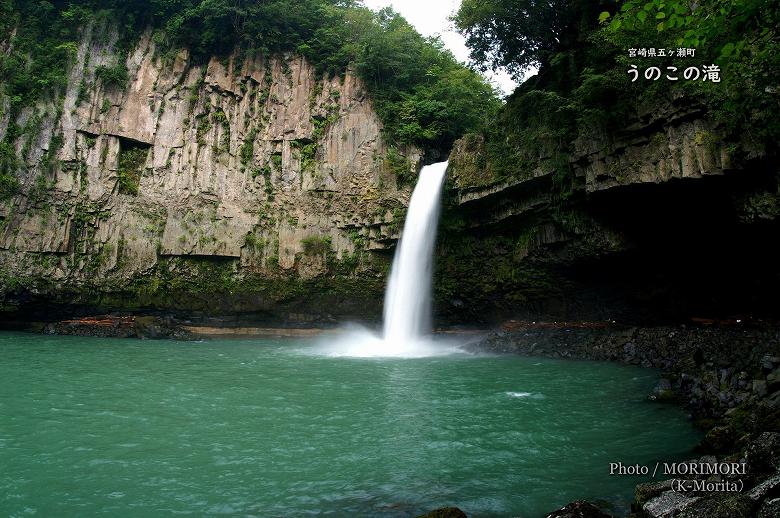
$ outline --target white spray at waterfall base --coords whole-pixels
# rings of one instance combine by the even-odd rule
[[[401,239],[395,254],[385,298],[384,315],[384,341],[395,344],[402,344],[418,340],[431,332],[431,283],[433,268],[433,253],[439,216],[441,192],[448,162],[442,162],[423,168],[411,198]]]
[[[433,254],[440,208],[440,199],[448,162],[441,162],[424,167],[420,172],[418,181],[411,198],[401,238],[396,251],[385,295],[383,335],[378,336],[366,330],[355,329],[341,336],[335,337],[334,342],[326,347],[328,354],[336,356],[375,357],[419,357],[446,354],[457,352],[452,343],[432,340],[432,316],[431,287],[433,268]]]

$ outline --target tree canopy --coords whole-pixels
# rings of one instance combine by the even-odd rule
[[[701,3],[684,0],[551,0],[545,3],[532,0],[464,0],[453,21],[466,36],[472,56],[484,68],[506,68],[518,78],[532,64],[540,67],[539,73],[519,86],[492,123],[483,131],[488,167],[499,177],[524,174],[538,166],[539,156],[564,156],[572,150],[577,138],[622,131],[639,114],[685,101],[704,109],[708,118],[717,124],[731,150],[758,149],[777,154],[780,137],[780,101],[777,84],[780,73],[780,4],[775,0],[710,0]],[[712,66],[720,69],[722,81],[631,81],[627,72],[631,65],[678,68]],[[629,49],[674,49],[682,47],[695,49],[695,57],[677,58],[674,54],[636,59],[630,56]],[[558,184],[565,186],[572,170],[565,159],[555,166]]]
[[[537,0],[464,0],[453,18],[456,26],[465,36],[473,60],[481,64],[482,68],[505,69],[518,80],[529,67],[544,65],[558,51],[565,50],[575,44],[584,30],[595,25],[600,2],[589,0],[551,0],[542,2]]]
[[[780,73],[780,4],[775,0],[713,0],[697,3],[680,0],[619,1],[616,8],[601,13],[600,18],[604,28],[600,31],[604,39],[617,47],[626,48],[639,41],[674,47],[694,48],[699,62],[716,64],[721,70],[722,83],[699,83],[692,86],[701,99],[710,105],[712,115],[734,135],[749,136],[758,144],[774,148],[780,135],[780,98],[777,94],[777,79]]]
[[[241,53],[264,53],[296,52],[304,55],[321,74],[342,74],[351,66],[363,78],[391,141],[445,150],[465,131],[472,130],[495,113],[500,103],[492,87],[479,75],[458,62],[437,39],[423,37],[401,16],[389,9],[375,13],[353,0],[0,0],[0,41],[8,41],[12,51],[0,57],[3,88],[15,106],[28,104],[40,96],[62,90],[83,27],[98,16],[110,20],[120,28],[120,44],[126,51],[144,29],[152,28],[159,49],[164,52],[187,47],[196,61],[226,55],[235,50]],[[122,70],[109,70],[103,75],[121,83]]]

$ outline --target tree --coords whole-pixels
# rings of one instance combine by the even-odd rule
[[[619,2],[619,9],[602,12],[599,18],[604,25],[602,33],[607,40],[624,49],[639,41],[646,45],[653,40],[669,48],[680,47],[696,49],[696,56],[703,64],[715,63],[721,68],[722,83],[702,82],[689,86],[697,89],[697,95],[709,103],[711,116],[724,125],[735,138],[749,138],[769,149],[776,149],[780,131],[780,100],[777,94],[777,79],[780,73],[780,4],[775,0],[711,0],[707,2],[690,2],[683,0],[627,0]]]
[[[570,48],[580,42],[580,35],[596,25],[598,12],[603,9],[603,2],[590,0],[464,0],[453,18],[455,25],[466,36],[466,43],[471,51],[471,57],[483,70],[504,68],[518,80],[529,67],[545,65],[554,53]]]
[[[94,74],[105,85],[123,89],[128,81],[124,57],[146,28],[153,30],[158,51],[169,55],[180,48],[189,48],[193,62],[200,65],[215,56],[224,58],[234,51],[237,56],[299,52],[320,74],[343,75],[351,66],[365,82],[389,141],[445,151],[463,132],[476,129],[501,104],[491,87],[475,72],[463,66],[435,39],[422,37],[404,18],[390,8],[374,13],[356,0],[132,0],[0,0],[0,48],[11,39],[10,51],[0,53],[0,95],[9,98],[13,122],[24,107],[44,98],[53,99],[63,94],[84,26],[107,16],[118,30],[116,65],[98,65]],[[11,123],[0,148],[1,176],[14,169],[17,163],[10,160],[16,135]],[[13,190],[13,182],[0,179],[0,196]]]

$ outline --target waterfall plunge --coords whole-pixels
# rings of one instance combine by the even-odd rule
[[[443,355],[459,352],[453,342],[433,341],[428,338],[431,333],[431,282],[433,266],[433,249],[435,243],[441,193],[448,162],[443,162],[424,167],[421,171],[418,181],[411,198],[402,235],[394,258],[385,298],[383,335],[379,336],[361,328],[352,328],[349,332],[335,340],[329,339],[323,343],[321,351],[330,356],[369,357],[419,357]]]
[[[396,252],[386,292],[384,312],[384,341],[393,346],[403,347],[408,344],[419,340],[431,331],[431,282],[433,266],[433,252],[438,221],[441,192],[448,162],[443,162],[423,167],[411,198],[401,239]]]

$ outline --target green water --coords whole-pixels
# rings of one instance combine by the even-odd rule
[[[286,340],[217,341],[194,343],[55,337],[0,333],[0,515],[83,516],[251,515],[256,516],[409,516],[444,505],[457,505],[473,516],[540,516],[576,498],[608,500],[620,512],[630,503],[634,485],[648,478],[608,476],[608,462],[645,463],[683,458],[699,438],[679,409],[646,401],[658,373],[604,363],[461,355],[413,359],[354,359],[317,356],[313,342]]]

